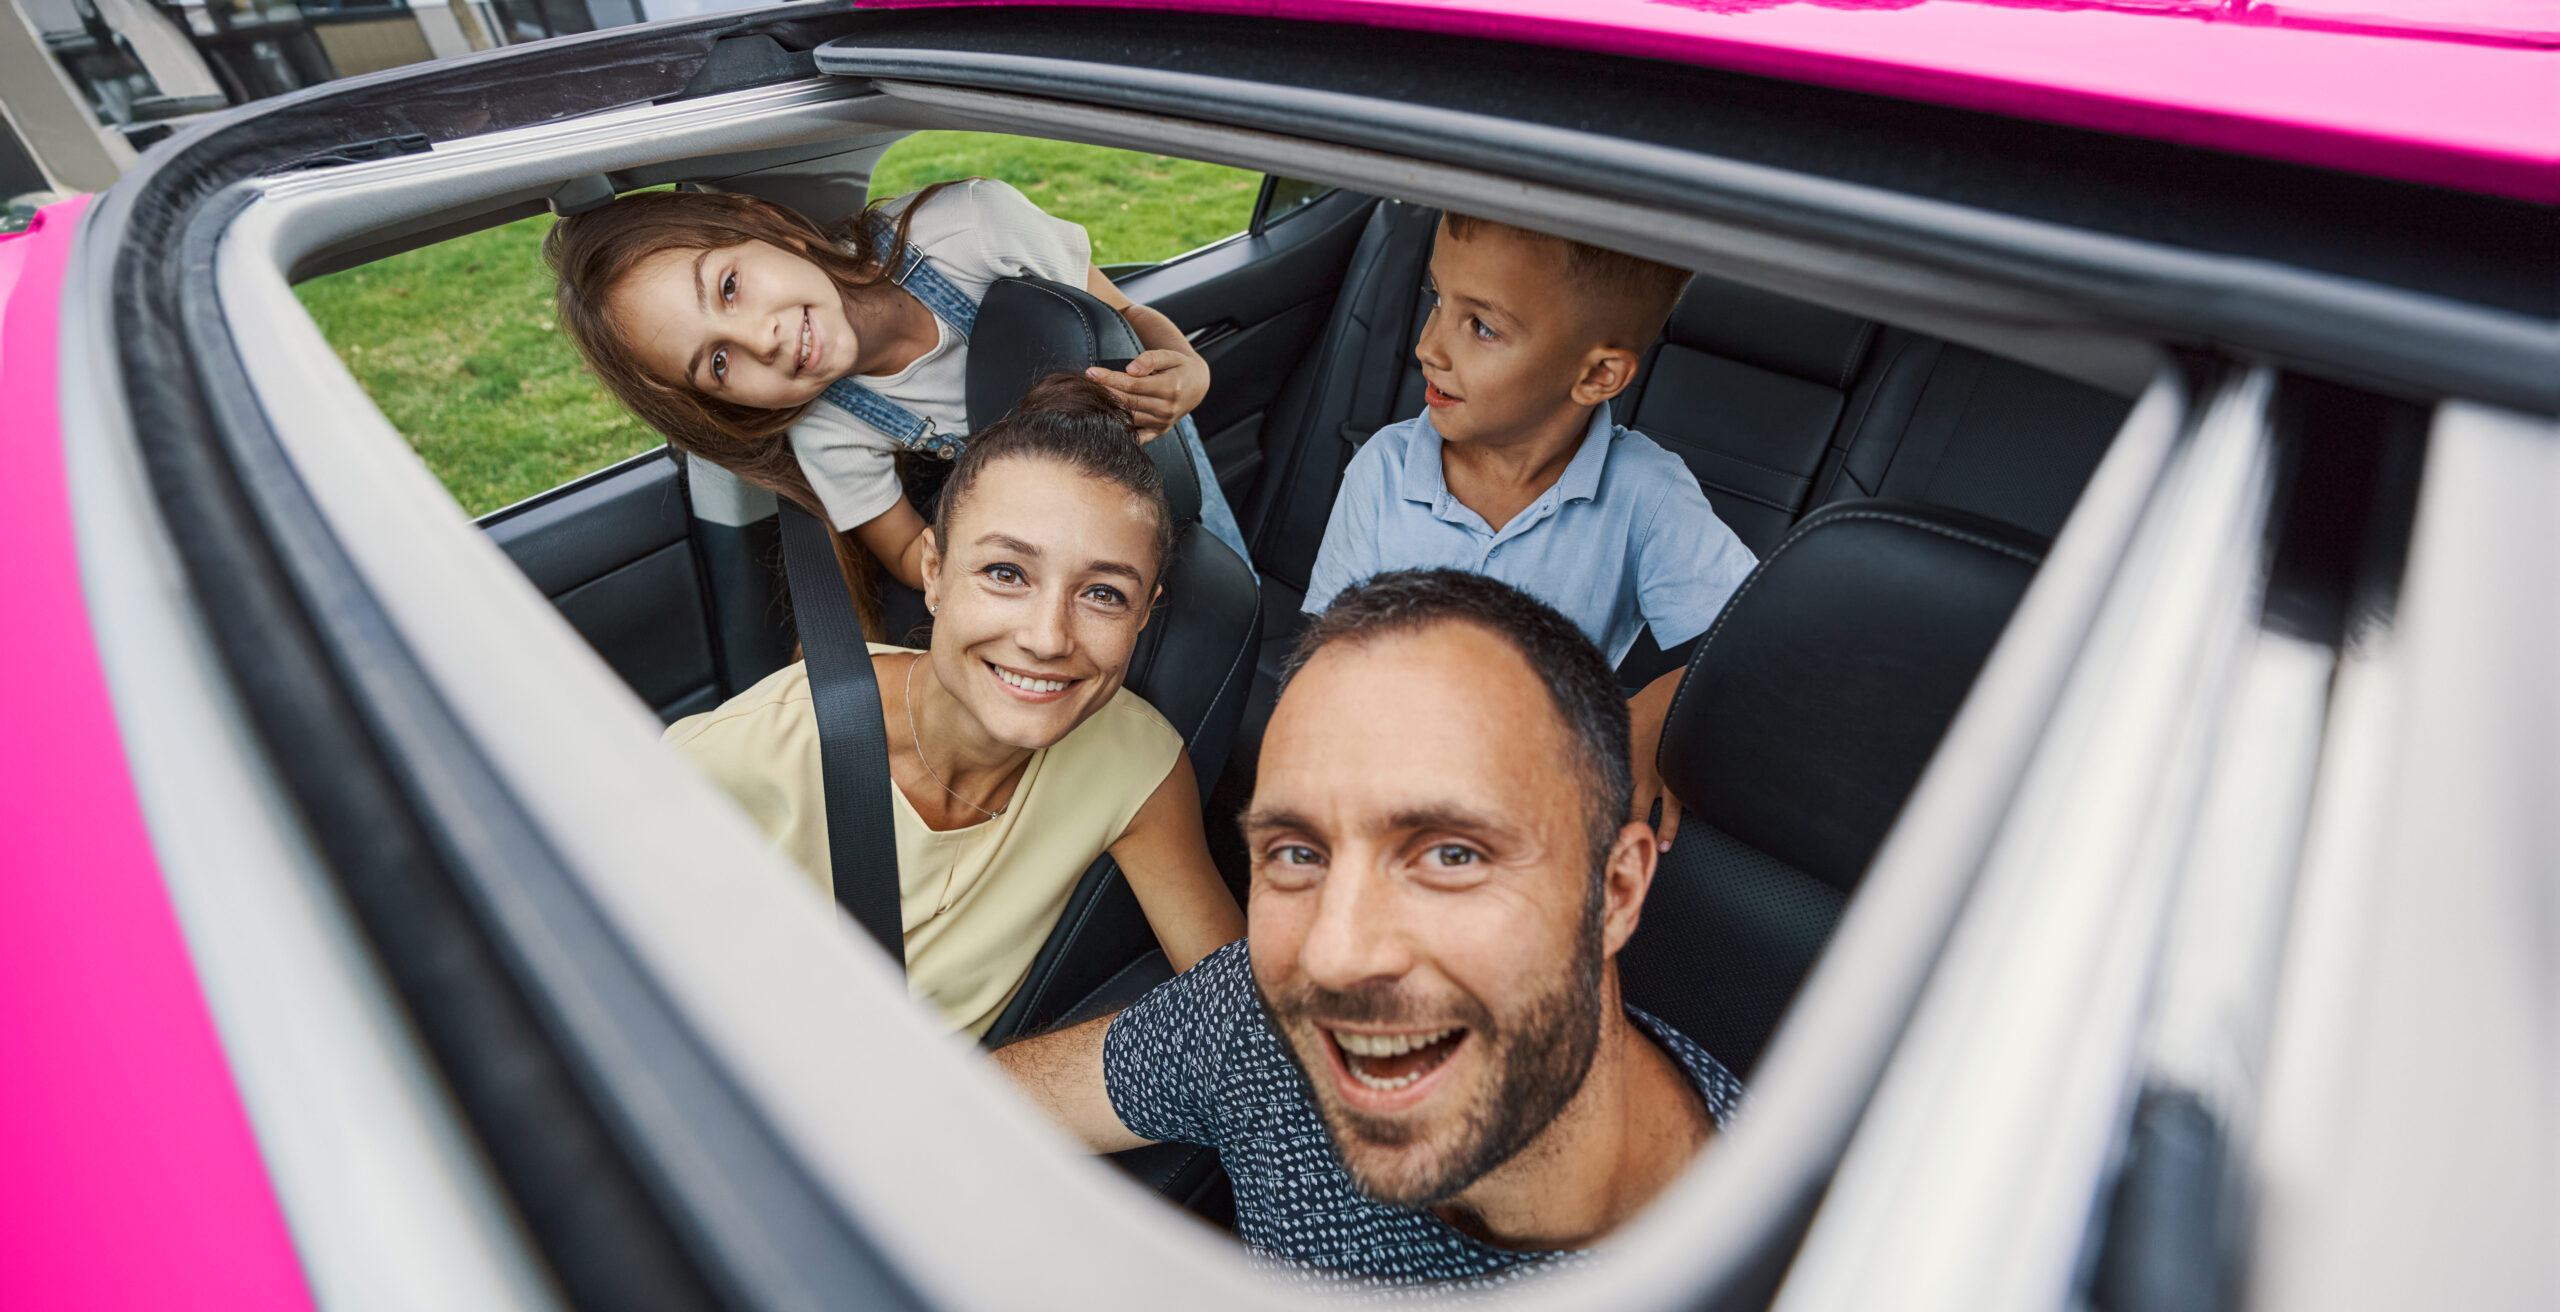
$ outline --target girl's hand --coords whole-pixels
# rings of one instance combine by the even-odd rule
[[[1131,361],[1125,372],[1096,368],[1086,370],[1088,378],[1110,389],[1131,414],[1140,443],[1149,442],[1198,406],[1210,388],[1209,365],[1189,343],[1182,329],[1162,313],[1130,299],[1097,270],[1088,267],[1088,290],[1119,312],[1129,324],[1144,350]]]
[[[1131,413],[1140,442],[1150,441],[1196,407],[1209,389],[1207,363],[1194,353],[1165,349],[1151,349],[1134,358],[1124,372],[1095,367],[1086,371],[1088,377],[1108,388]]]

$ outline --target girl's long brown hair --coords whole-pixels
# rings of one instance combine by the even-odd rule
[[[884,248],[872,219],[881,201],[829,229],[788,208],[749,195],[715,192],[642,192],[561,219],[544,239],[544,257],[558,278],[558,317],[569,339],[607,389],[681,452],[702,458],[793,503],[832,527],[832,522],[791,448],[787,432],[808,407],[772,410],[743,406],[658,380],[645,368],[612,321],[608,306],[616,287],[644,261],[665,251],[718,250],[758,240],[809,259],[849,297],[886,284],[906,248],[914,213],[950,182],[919,191],[898,217]],[[839,566],[847,576],[866,632],[878,636],[883,625],[875,586],[879,571],[868,552],[839,532],[832,534]]]

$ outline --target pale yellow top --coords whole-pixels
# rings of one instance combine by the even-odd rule
[[[1002,815],[957,830],[933,832],[894,784],[890,788],[900,874],[904,950],[911,992],[938,1005],[954,1026],[980,1036],[1009,1003],[1087,866],[1117,840],[1181,757],[1182,737],[1153,707],[1124,688],[1062,741],[1033,753]],[[664,735],[741,805],[785,853],[831,898],[832,884],[819,739],[804,663],[792,663],[713,710],[680,719]],[[874,655],[908,650],[874,643]]]

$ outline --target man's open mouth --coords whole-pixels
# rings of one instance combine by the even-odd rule
[[[1363,1087],[1380,1092],[1394,1092],[1411,1086],[1444,1064],[1464,1042],[1470,1032],[1462,1026],[1403,1033],[1357,1033],[1339,1030],[1325,1031],[1338,1051],[1347,1072]]]

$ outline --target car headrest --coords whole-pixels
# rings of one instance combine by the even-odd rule
[[[1719,279],[1701,276],[1694,278],[1665,328],[1664,341],[1847,391],[1876,326],[1856,316]]]
[[[1037,278],[1017,277],[995,281],[981,301],[971,335],[965,383],[965,405],[971,431],[983,429],[1009,413],[1037,381],[1055,372],[1081,374],[1087,367],[1123,368],[1143,349],[1123,315],[1083,288]],[[1165,490],[1177,527],[1200,520],[1202,490],[1186,450],[1179,441],[1158,440],[1147,447],[1165,481]]]
[[[1748,577],[1692,655],[1665,725],[1657,762],[1665,783],[1692,817],[1845,892],[1854,887],[1915,784],[2044,555],[2045,540],[2009,524],[1933,506],[1868,499],[1837,503],[1807,516]]]

